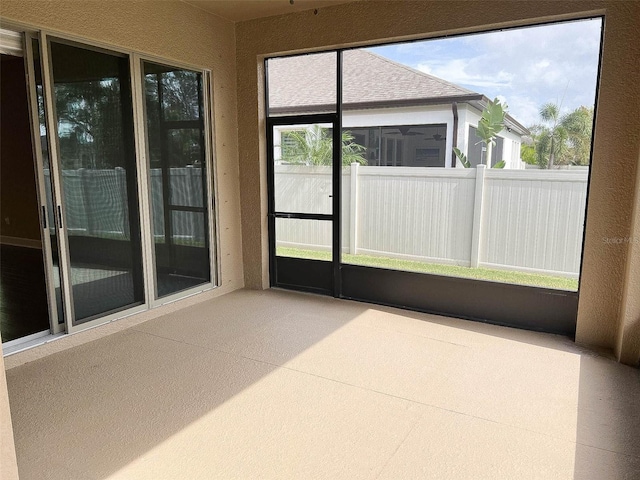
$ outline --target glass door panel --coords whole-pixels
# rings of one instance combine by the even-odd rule
[[[24,32],[0,29],[0,212],[2,237],[0,243],[0,331],[6,354],[22,343],[47,334],[51,327],[51,319],[55,317],[55,310],[49,308],[48,297],[54,293],[46,281],[46,248],[41,248],[43,233],[40,205],[43,189],[34,168],[39,163],[34,158],[36,153],[33,139],[32,86],[29,81],[33,76],[29,68],[30,55]]]
[[[276,218],[275,222],[276,238],[276,255],[282,257],[310,259],[332,262],[332,222],[315,220],[290,218]]]
[[[325,293],[333,293],[333,213],[334,122],[316,121],[308,116],[309,121],[281,118],[270,127],[270,168],[273,185],[271,203],[272,277],[273,285]]]
[[[51,257],[52,274],[50,275],[53,286],[55,302],[55,310],[57,314],[56,323],[60,326],[52,330],[61,330],[65,322],[60,265],[60,254],[55,214],[55,202],[52,169],[49,153],[49,142],[45,108],[45,95],[43,83],[40,49],[40,39],[31,37],[31,50],[33,58],[33,68],[35,84],[34,96],[37,107],[37,133],[34,137],[39,144],[34,145],[34,149],[41,151],[42,173],[44,184],[44,202],[46,203],[45,212],[46,233],[49,238]]]
[[[205,136],[205,117],[203,83],[203,73],[142,61],[147,133],[151,213],[153,228],[155,295],[157,299],[211,282],[207,174],[208,176]]]
[[[56,213],[67,235],[69,271],[69,281],[72,287],[73,325],[78,324],[144,303],[144,292],[134,136],[129,60],[127,56],[73,45],[63,41],[51,40],[49,46],[57,131],[57,148],[63,204]]]
[[[275,210],[279,212],[290,212],[312,214],[332,214],[332,186],[333,142],[331,124],[321,123],[303,125],[277,125],[272,128],[274,171],[274,194]]]

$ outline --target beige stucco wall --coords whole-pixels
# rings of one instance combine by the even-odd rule
[[[4,361],[2,355],[2,346],[0,343],[0,479],[5,480],[18,480],[18,475],[12,423],[10,412]]]
[[[616,355],[621,362],[631,365],[640,365],[640,169],[638,167],[636,177],[635,209],[633,216],[633,225],[629,237],[624,240],[629,246],[626,283],[621,306],[620,322],[615,350]],[[638,166],[640,164],[640,153],[637,157]]]
[[[618,341],[624,289],[627,282],[638,281],[640,262],[632,262],[629,272],[626,267],[630,257],[640,255],[640,248],[629,249],[629,245],[603,242],[603,238],[629,238],[635,186],[640,126],[638,103],[640,84],[637,80],[640,50],[631,47],[639,44],[640,2],[601,1],[551,2],[529,1],[454,2],[364,1],[319,9],[317,16],[311,11],[238,23],[236,27],[240,178],[242,201],[243,247],[246,286],[262,289],[268,285],[268,253],[266,219],[267,208],[265,143],[261,59],[275,53],[315,50],[394,39],[436,36],[499,26],[518,25],[547,20],[570,18],[592,13],[606,13],[605,38],[590,195],[587,217],[586,237],[577,330],[577,342],[613,349]]]

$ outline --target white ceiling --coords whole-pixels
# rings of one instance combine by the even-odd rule
[[[235,22],[258,18],[284,14],[307,10],[345,3],[358,0],[295,0],[292,5],[289,0],[182,0],[185,2],[222,17]]]

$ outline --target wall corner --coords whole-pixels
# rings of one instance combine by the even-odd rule
[[[618,323],[618,329],[614,351],[617,359],[622,363],[634,366],[640,366],[640,166],[640,151],[636,167],[636,174],[635,193],[631,228],[629,237],[624,239],[628,246],[625,280]]]
[[[12,425],[4,362],[2,354],[2,347],[0,344],[0,477],[4,480],[18,480],[18,472],[13,430]]]

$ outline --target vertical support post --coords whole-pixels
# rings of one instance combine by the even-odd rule
[[[483,211],[484,190],[486,167],[481,164],[476,166],[476,177],[474,203],[473,222],[471,245],[470,267],[476,268],[479,266],[481,251],[481,234],[483,218],[482,219]]]
[[[332,170],[333,180],[333,185],[332,234],[333,290],[333,296],[337,298],[341,298],[342,292],[341,269],[341,251],[342,237],[341,239],[342,227],[341,223],[342,215],[342,192],[341,188],[342,174],[342,59],[342,51],[338,50],[336,54],[336,65],[337,69],[336,80],[336,110],[335,119],[333,123],[333,166]]]
[[[359,163],[355,162],[350,164],[350,193],[349,234],[349,253],[354,255],[357,254],[358,220],[358,194],[359,180],[358,176],[359,174]]]
[[[452,101],[453,126],[452,124],[452,139],[451,162],[451,167],[454,168],[456,167],[456,162],[457,158],[453,149],[458,147],[458,123],[459,121],[457,103]]]

